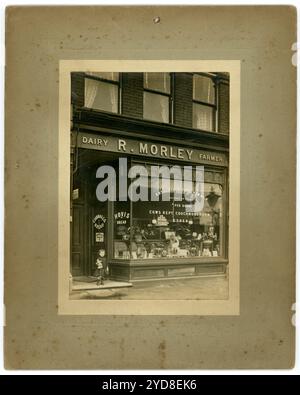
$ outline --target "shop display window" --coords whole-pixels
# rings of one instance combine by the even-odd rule
[[[209,170],[204,172],[204,205],[201,211],[192,212],[187,209],[191,202],[182,197],[182,201],[174,200],[174,191],[175,181],[170,182],[170,201],[163,201],[162,195],[158,201],[114,202],[114,259],[138,260],[165,259],[214,258],[225,257],[224,230],[225,173],[221,170]],[[157,192],[163,194],[162,189]]]

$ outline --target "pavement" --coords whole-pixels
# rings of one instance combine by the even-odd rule
[[[228,299],[228,277],[224,276],[199,277],[184,278],[138,281],[131,283],[122,283],[124,287],[113,287],[109,286],[95,289],[95,284],[89,289],[73,289],[70,295],[71,300],[91,299],[134,300],[175,300],[221,300]],[[104,283],[111,280],[105,280]]]
[[[125,282],[108,280],[104,280],[103,284],[97,284],[97,279],[92,281],[87,282],[83,281],[79,281],[73,280],[72,291],[94,290],[113,289],[120,288],[124,288],[131,287],[133,283]]]

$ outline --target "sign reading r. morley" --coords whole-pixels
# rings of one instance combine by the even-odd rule
[[[197,163],[208,163],[227,167],[228,163],[226,155],[218,152],[194,149],[166,144],[155,143],[151,142],[142,142],[137,140],[120,138],[110,136],[89,134],[79,133],[77,143],[79,148],[85,148],[127,154],[161,158],[164,159],[170,159],[179,160]]]

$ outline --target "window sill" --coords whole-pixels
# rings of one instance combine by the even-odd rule
[[[181,265],[191,265],[198,264],[196,265],[219,264],[228,264],[228,259],[220,257],[210,257],[212,258],[204,257],[195,257],[191,258],[176,258],[146,259],[132,259],[128,260],[118,259],[112,259],[110,262],[111,265],[140,266],[160,266],[164,265],[168,266]]]

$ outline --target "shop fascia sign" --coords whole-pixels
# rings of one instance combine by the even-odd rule
[[[80,132],[77,142],[80,148],[85,148],[113,152],[123,154],[128,154],[156,158],[176,160],[198,163],[208,163],[223,166],[227,166],[227,160],[226,155],[222,153],[195,149],[188,147],[182,147],[164,144],[140,141],[132,139],[121,139],[116,137],[99,135],[87,134]]]

